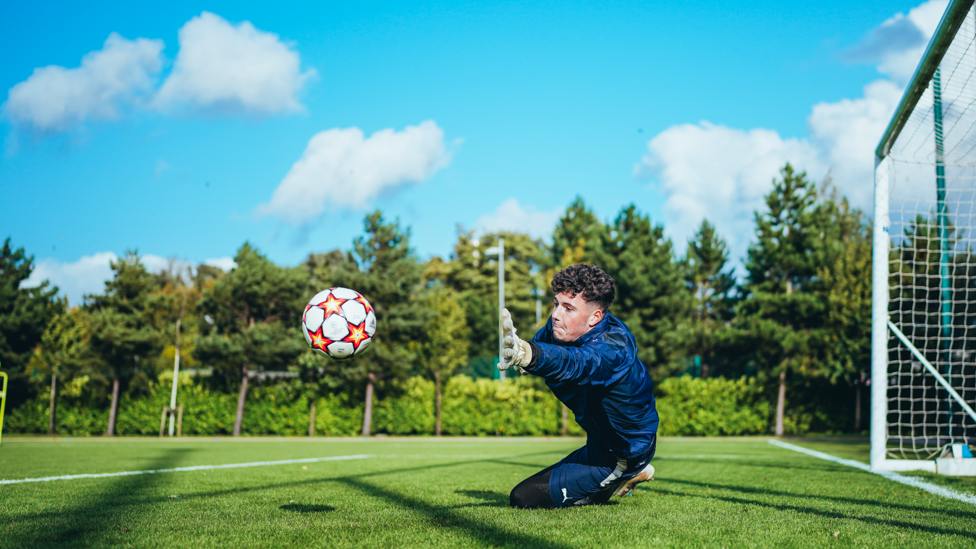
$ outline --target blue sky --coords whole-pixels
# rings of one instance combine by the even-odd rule
[[[458,225],[481,230],[508,228],[544,235],[565,206],[578,194],[606,220],[632,201],[682,243],[704,215],[715,222],[740,256],[750,238],[748,221],[779,166],[788,159],[820,179],[829,169],[839,187],[865,208],[870,194],[870,153],[946,4],[935,2],[648,3],[317,3],[172,2],[161,5],[51,3],[8,5],[0,24],[0,77],[4,154],[0,157],[1,235],[36,256],[39,276],[58,282],[75,302],[83,292],[98,291],[110,258],[134,247],[157,263],[171,256],[194,263],[229,257],[248,239],[279,264],[296,264],[311,252],[350,247],[365,212],[377,208],[413,229],[413,244],[422,257],[450,254]]]

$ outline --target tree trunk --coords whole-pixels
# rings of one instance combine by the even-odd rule
[[[248,387],[248,367],[245,362],[242,367],[242,383],[240,389],[237,409],[235,422],[233,430],[233,436],[240,436],[242,424],[244,409]]]
[[[855,412],[855,431],[859,432],[861,428],[861,407],[862,409],[861,400],[861,383],[857,383],[856,387]]]
[[[309,437],[313,437],[315,434],[315,399],[311,400],[310,409],[309,432]]]
[[[435,436],[441,436],[441,387],[440,372],[434,372],[435,386]]]
[[[785,382],[786,378],[786,371],[784,370],[779,374],[780,381],[779,385],[776,412],[776,416],[775,435],[780,436],[784,435],[784,424],[785,402],[786,386]],[[792,280],[787,278],[786,285],[786,294],[791,296],[793,288]],[[789,328],[789,322],[785,325]]]
[[[786,379],[786,374],[785,370],[779,374],[780,381],[778,393],[778,397],[776,411],[776,419],[775,434],[781,437],[784,433],[784,413],[785,409]]]
[[[369,372],[367,380],[363,425],[362,432],[362,436],[370,436],[371,428],[371,418],[373,394],[374,388],[375,374]]]
[[[107,432],[107,436],[115,436],[115,430],[118,402],[120,382],[120,377],[117,368],[114,373],[112,395],[109,420]]]
[[[50,405],[49,428],[49,434],[54,435],[55,433],[56,389],[56,375],[52,374],[50,397]]]
[[[563,403],[561,406],[562,409],[561,414],[562,412],[561,435],[564,436],[568,436],[568,409]]]

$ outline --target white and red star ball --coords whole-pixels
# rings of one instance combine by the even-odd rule
[[[364,351],[370,344],[375,333],[376,325],[375,313],[371,305],[361,294],[348,288],[336,287],[319,292],[306,305],[302,318],[302,330],[307,342],[315,351],[337,359],[349,358]]]

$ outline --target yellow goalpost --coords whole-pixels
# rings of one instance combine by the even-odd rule
[[[2,431],[4,414],[8,379],[6,372],[0,372],[0,378],[2,378],[2,387],[0,387],[0,441],[2,441]]]

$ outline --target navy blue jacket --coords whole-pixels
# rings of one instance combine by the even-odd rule
[[[624,323],[608,312],[602,320],[588,332],[575,341],[569,343],[556,340],[553,336],[551,316],[544,328],[539,331],[532,340],[533,356],[529,369],[531,373],[542,376],[556,397],[574,413],[576,420],[587,433],[589,443],[598,443],[619,457],[628,458],[640,456],[647,451],[652,443],[658,427],[658,416],[652,391],[652,382],[643,363],[637,358],[637,346],[634,338]]]

